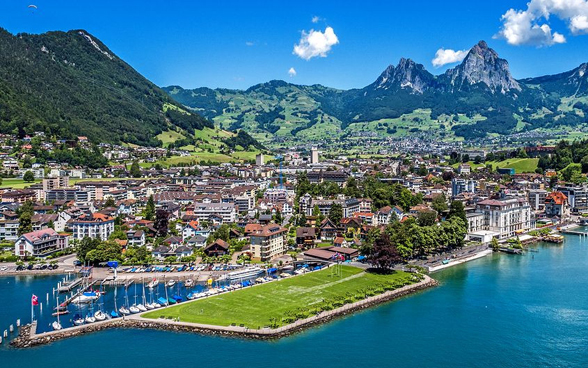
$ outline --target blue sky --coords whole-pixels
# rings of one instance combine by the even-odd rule
[[[360,88],[374,81],[388,64],[396,64],[401,57],[412,58],[437,75],[455,64],[433,67],[432,61],[438,49],[466,50],[482,39],[509,61],[513,75],[517,78],[557,73],[569,70],[588,60],[588,36],[585,29],[570,26],[569,12],[575,13],[577,9],[554,9],[549,21],[532,18],[533,24],[548,24],[553,33],[531,33],[539,28],[529,29],[528,33],[493,38],[504,26],[501,17],[511,8],[531,14],[533,9],[526,10],[528,1],[421,1],[298,1],[294,2],[262,1],[141,1],[2,0],[0,4],[0,26],[14,33],[21,32],[38,33],[53,30],[85,29],[102,41],[119,56],[156,84],[163,86],[177,84],[187,88],[203,86],[245,89],[257,83],[278,79],[300,84],[319,84],[339,88]],[[293,53],[294,45],[300,43],[303,30],[307,34],[312,29],[322,32],[331,27],[338,41],[324,55],[305,60]],[[574,19],[574,24],[582,25],[585,18]],[[548,3],[554,0],[531,0],[537,3]],[[292,77],[287,73],[293,67],[297,74]],[[28,8],[28,4],[35,4],[39,9]]]

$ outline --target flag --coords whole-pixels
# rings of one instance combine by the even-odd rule
[[[33,306],[39,305],[38,297],[37,296],[33,294],[32,297],[31,301]]]

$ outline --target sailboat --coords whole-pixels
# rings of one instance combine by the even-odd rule
[[[84,319],[80,316],[82,315],[76,314],[73,318],[73,323],[75,326],[79,326],[84,324]]]
[[[125,305],[124,305],[119,308],[119,312],[123,315],[128,315],[131,313],[128,307],[128,292],[126,288],[125,289]]]
[[[158,285],[159,281],[158,279],[154,278],[153,279],[151,282],[149,282],[147,286],[151,289],[155,288]]]
[[[116,318],[120,317],[119,313],[118,312],[116,301],[117,301],[117,288],[115,285],[114,290],[114,310],[111,311],[110,315],[112,318]]]
[[[185,281],[184,285],[186,288],[190,288],[194,286],[194,280],[190,278]]]
[[[162,305],[157,301],[153,299],[153,291],[150,291],[151,297],[151,301],[152,301],[151,305],[152,305],[154,309],[160,308]],[[158,298],[159,296],[159,292],[157,289],[155,298]]]
[[[144,281],[143,279],[141,283],[142,287],[142,303],[138,304],[137,307],[141,312],[147,311],[145,293],[145,286]]]
[[[136,288],[136,284],[135,282],[134,291],[134,304],[129,308],[130,312],[134,314],[135,313],[139,313],[140,311],[140,310],[137,305],[137,295]]]
[[[168,281],[167,286],[172,287],[176,284],[176,281],[173,279],[172,279]]]
[[[57,295],[56,303],[57,317],[57,321],[52,322],[52,326],[53,330],[60,330],[62,329],[62,325],[60,324],[59,317],[60,313],[59,312],[59,295]]]

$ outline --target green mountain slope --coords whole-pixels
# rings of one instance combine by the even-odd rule
[[[201,88],[189,91],[176,86],[163,88],[169,95],[185,106],[204,115],[229,130],[242,128],[263,140],[276,142],[313,140],[325,138],[360,138],[369,135],[402,137],[408,135],[447,140],[484,138],[521,132],[537,132],[552,129],[588,129],[588,77],[586,64],[569,72],[557,75],[516,81],[510,74],[508,63],[481,40],[459,65],[437,76],[430,73],[421,65],[404,58],[395,66],[391,65],[371,84],[363,88],[344,91],[318,85],[302,86],[279,81],[273,81],[254,86],[244,91]]]
[[[122,142],[144,145],[158,145],[162,143],[154,137],[164,131],[179,129],[190,134],[197,130],[214,126],[211,122],[195,113],[189,113],[180,105],[118,57],[101,42],[86,31],[52,32],[39,35],[21,34],[15,36],[0,28],[0,132],[15,132],[22,135],[40,131],[66,138],[72,138],[79,135],[88,136],[92,141],[117,143]]]

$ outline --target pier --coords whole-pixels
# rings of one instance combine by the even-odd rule
[[[83,282],[83,278],[79,278],[69,282],[65,282],[58,287],[57,290],[60,293],[67,293],[69,292],[78,286]]]
[[[65,300],[62,304],[67,306],[68,305],[77,297],[81,295],[89,289],[94,285],[100,281],[98,280],[94,280],[94,281],[90,283],[86,286],[81,288],[78,292],[74,294]]]

